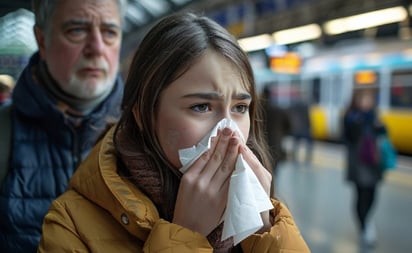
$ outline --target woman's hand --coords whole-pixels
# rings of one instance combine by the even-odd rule
[[[211,149],[201,156],[185,173],[182,177],[175,206],[173,222],[187,228],[200,233],[206,236],[216,228],[219,224],[223,215],[226,206],[230,179],[232,173],[235,167],[236,160],[239,154],[239,148],[241,144],[240,138],[228,127],[219,132],[217,136],[212,139]]]
[[[240,146],[240,151],[244,159],[251,168],[255,174],[268,196],[269,198],[270,196],[270,192],[272,181],[272,175],[266,168],[265,169],[261,163],[252,151],[245,145]],[[260,231],[257,233],[261,233],[269,230],[272,226],[272,224],[270,220],[270,215],[269,211],[266,211],[261,213],[262,218],[264,223],[264,225]]]

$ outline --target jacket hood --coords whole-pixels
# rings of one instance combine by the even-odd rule
[[[108,132],[99,144],[95,146],[86,160],[81,165],[73,176],[69,185],[70,188],[107,211],[133,235],[137,236],[145,242],[154,224],[159,219],[159,215],[154,203],[126,178],[122,178],[117,172],[117,160],[113,143],[113,137],[114,127],[108,131]]]

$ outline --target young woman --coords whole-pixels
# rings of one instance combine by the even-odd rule
[[[237,157],[241,154],[252,169],[269,197],[272,182],[266,144],[262,136],[259,109],[252,71],[245,53],[241,50],[233,37],[218,24],[207,18],[188,13],[169,16],[158,23],[146,36],[139,47],[131,64],[123,98],[123,114],[117,125],[111,129],[78,169],[71,181],[69,190],[53,203],[44,221],[42,240],[39,247],[39,252],[237,252],[310,252],[287,208],[277,200],[272,200],[273,210],[261,213],[264,227],[235,246],[231,238],[221,241],[222,227],[221,218],[227,202],[229,179],[234,168]],[[240,135],[229,128],[222,129],[212,141],[210,150],[204,154],[183,174],[179,170],[182,166],[179,159],[178,150],[196,145],[220,120],[228,118],[236,123],[246,142],[241,141]]]

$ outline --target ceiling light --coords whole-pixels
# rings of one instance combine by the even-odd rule
[[[278,31],[272,34],[274,40],[276,44],[284,45],[289,44],[291,44],[304,41],[313,40],[319,38],[321,35],[321,29],[319,25],[315,24],[310,24],[308,25],[302,26],[294,28]]]
[[[258,35],[256,36],[239,39],[238,42],[242,49],[247,52],[261,50],[266,48],[270,46],[273,42],[272,37],[268,34],[261,34],[263,35]]]
[[[407,10],[403,7],[400,6],[391,8],[379,10],[361,14],[333,20],[329,21],[324,24],[324,29],[327,34],[332,35],[369,28],[387,24],[399,22],[405,20],[407,17]]]

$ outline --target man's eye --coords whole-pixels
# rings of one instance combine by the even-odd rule
[[[67,33],[71,35],[78,35],[86,33],[85,29],[83,28],[78,27],[76,28],[71,28],[67,30]]]
[[[207,112],[209,109],[209,105],[207,104],[197,104],[199,105],[195,105],[191,107],[191,109],[197,112]]]
[[[71,28],[66,31],[66,33],[70,39],[75,40],[79,40],[83,38],[87,35],[87,32],[85,28],[77,27],[75,28]]]
[[[104,39],[106,43],[111,43],[115,41],[116,41],[119,36],[119,34],[116,30],[106,29],[108,30],[103,30],[102,33]]]

